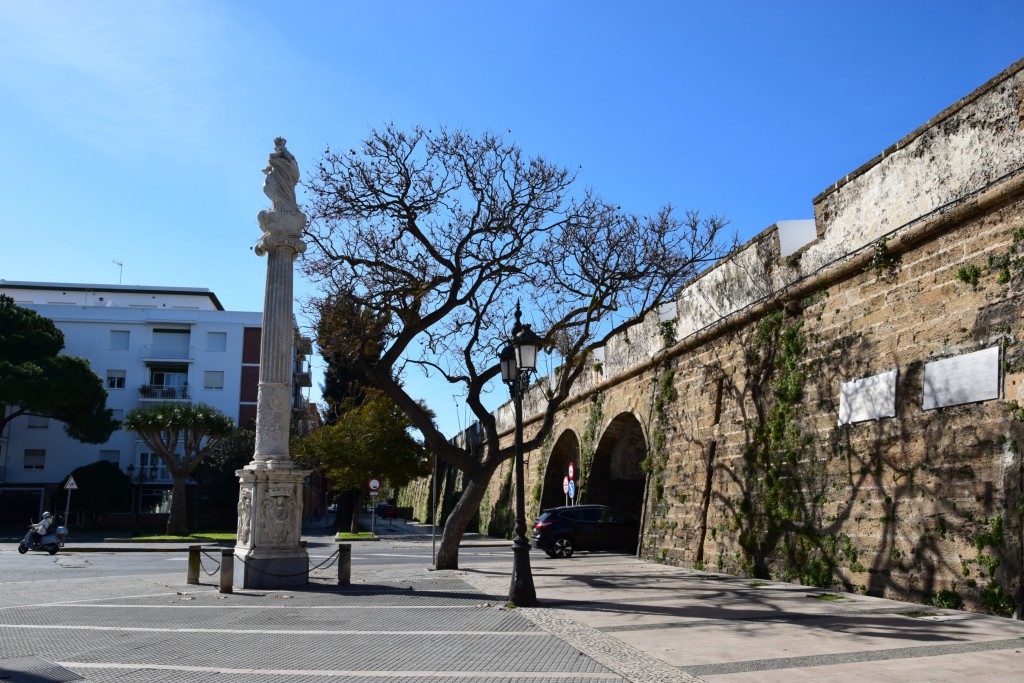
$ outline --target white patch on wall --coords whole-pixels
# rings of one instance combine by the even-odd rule
[[[659,322],[663,323],[675,320],[678,316],[677,312],[676,301],[674,300],[661,304],[658,308]]]
[[[594,363],[599,363],[603,364],[605,361],[605,347],[596,347],[593,351],[592,359]]]
[[[780,221],[776,223],[780,245],[780,257],[784,258],[795,253],[818,238],[816,224],[812,218],[803,220],[794,220]]]
[[[896,417],[896,387],[898,375],[897,368],[888,371],[868,377],[842,383],[840,391],[840,399],[838,424],[842,425],[887,417]]]
[[[925,371],[923,397],[923,409],[927,410],[960,404],[999,399],[999,346],[926,364]]]

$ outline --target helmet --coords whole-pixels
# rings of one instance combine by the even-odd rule
[[[44,512],[42,516],[43,519],[51,518],[52,516],[52,514],[51,513],[47,511],[48,512]]]

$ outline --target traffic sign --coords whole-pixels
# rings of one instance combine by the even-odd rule
[[[379,490],[381,485],[380,479],[375,478],[371,478],[368,482],[368,487],[371,492],[375,492]]]
[[[568,486],[568,495],[571,499],[575,497],[575,490],[576,488],[574,480],[570,480]]]
[[[70,477],[64,486],[65,490],[73,491],[74,490],[79,490],[79,488],[73,477]]]
[[[572,462],[571,461],[568,465],[568,476],[569,480],[574,479],[574,466]]]
[[[568,477],[564,477],[563,480],[563,493],[568,493],[570,484],[570,481]]]

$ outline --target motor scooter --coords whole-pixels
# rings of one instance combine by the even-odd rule
[[[64,546],[67,533],[66,527],[62,526],[57,526],[55,531],[45,534],[37,541],[32,540],[33,533],[31,527],[17,548],[20,554],[26,554],[29,550],[40,551],[45,551],[52,555],[56,554],[60,547]]]

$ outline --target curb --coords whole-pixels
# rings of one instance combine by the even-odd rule
[[[169,547],[155,543],[151,547],[141,547],[137,546],[127,547],[121,545],[113,546],[73,546],[67,545],[62,548],[60,552],[91,553],[107,552],[114,553],[142,553],[146,552],[159,553],[168,553],[177,552],[188,553],[189,547]],[[511,548],[511,542],[471,542],[464,544],[460,544],[459,548]],[[334,541],[334,543],[354,543],[377,542],[386,539],[377,538],[373,539],[355,539],[348,541]],[[199,543],[189,545],[199,545],[204,549],[227,547],[216,543]]]
[[[84,547],[66,546],[61,548],[60,552],[70,552],[85,553],[100,552],[123,553],[162,552],[166,553],[173,552],[179,552],[188,553],[189,547],[128,547],[98,546]],[[206,549],[220,547],[216,545],[209,545],[197,544]]]

